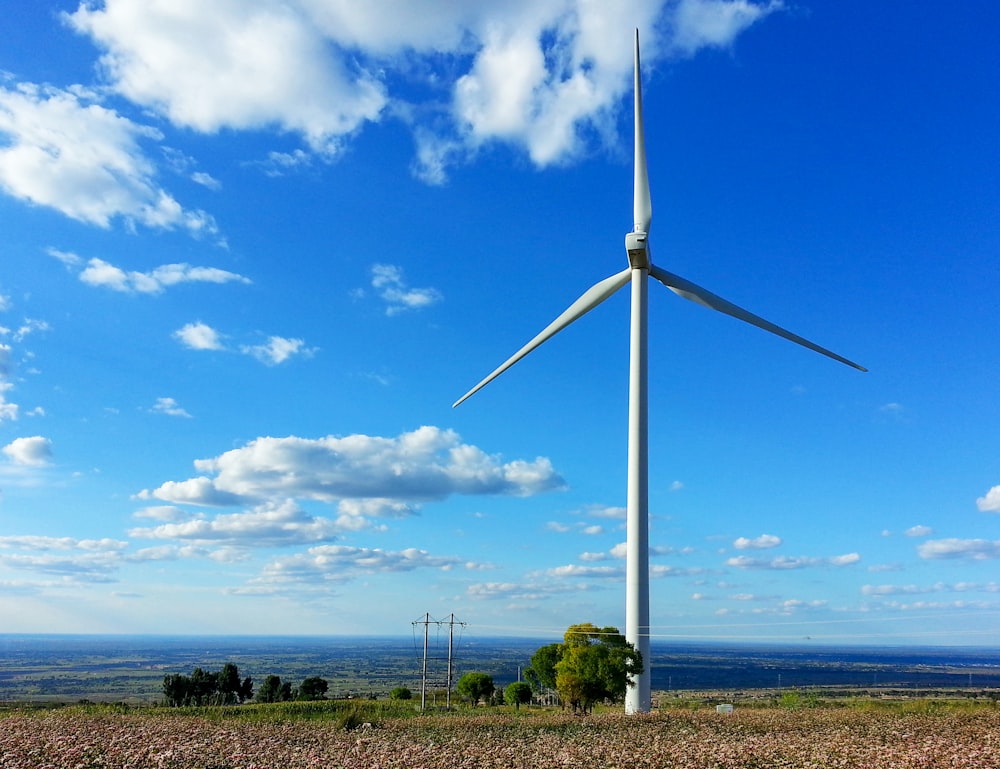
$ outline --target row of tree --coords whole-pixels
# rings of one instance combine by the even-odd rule
[[[308,677],[297,687],[275,675],[267,675],[255,695],[253,679],[248,676],[241,679],[238,666],[228,661],[219,672],[211,672],[196,666],[191,676],[180,674],[165,675],[163,682],[163,693],[167,704],[175,707],[186,706],[227,705],[240,704],[250,700],[258,702],[277,702],[295,700],[314,700],[323,699],[328,689],[327,681],[319,677]]]
[[[600,628],[590,623],[571,625],[565,633],[563,643],[553,643],[540,648],[532,655],[530,667],[524,672],[528,682],[515,682],[503,689],[503,701],[516,707],[531,701],[532,694],[555,690],[564,705],[576,712],[590,712],[596,703],[621,701],[636,675],[642,672],[643,661],[638,651],[613,627]],[[275,675],[268,675],[255,693],[253,681],[249,676],[241,679],[237,666],[229,661],[218,673],[195,668],[191,676],[176,674],[164,676],[163,691],[167,703],[172,706],[237,704],[251,700],[268,703],[295,700],[323,700],[328,690],[328,682],[320,677],[308,677],[297,687]],[[485,673],[471,672],[462,676],[456,684],[456,694],[475,705],[484,701],[488,702],[498,694],[492,677]],[[391,699],[409,699],[412,693],[404,687],[398,687],[391,695]]]

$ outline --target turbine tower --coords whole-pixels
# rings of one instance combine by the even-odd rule
[[[868,369],[778,326],[652,263],[648,242],[652,211],[647,169],[642,109],[639,45],[639,33],[636,29],[634,55],[634,170],[633,231],[626,234],[625,243],[629,266],[592,286],[549,325],[517,352],[452,405],[457,406],[554,335],[631,282],[630,363],[629,381],[626,548],[626,608],[625,637],[642,654],[643,672],[634,678],[626,693],[625,713],[647,713],[651,706],[648,532],[648,409],[647,386],[647,277],[652,276],[677,295],[775,334],[861,371]]]

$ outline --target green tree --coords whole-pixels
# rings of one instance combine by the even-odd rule
[[[190,690],[189,703],[197,706],[213,704],[218,694],[218,673],[203,670],[201,667],[196,667],[190,678]]]
[[[556,689],[556,674],[555,667],[562,655],[563,645],[558,643],[553,643],[540,648],[531,656],[530,666],[526,672],[526,676],[535,689],[539,692],[543,689]]]
[[[531,702],[532,691],[531,686],[525,682],[513,682],[506,687],[504,691],[504,700],[507,705],[514,705],[518,710],[521,703],[522,704]]]
[[[270,703],[283,701],[291,698],[290,685],[288,682],[283,683],[278,675],[268,675],[258,690],[256,696],[257,701],[265,703]]]
[[[163,685],[163,691],[167,704],[174,707],[179,707],[186,704],[190,695],[190,679],[186,676],[182,674],[170,674],[164,676]]]
[[[217,677],[218,690],[222,698],[224,704],[233,704],[241,700],[242,684],[237,665],[231,662],[226,662]]]
[[[297,699],[310,701],[324,699],[328,688],[328,682],[323,678],[314,676],[305,679],[298,689]]]
[[[252,699],[254,695],[253,677],[247,676],[242,680],[239,695],[239,699],[241,703]]]
[[[558,691],[560,698],[575,711],[589,712],[595,703],[603,701],[619,701],[623,699],[628,686],[633,685],[633,677],[642,671],[642,657],[615,627],[598,627],[589,622],[570,626],[567,630],[562,644],[551,644],[538,650],[532,658],[531,670],[534,680]]]
[[[389,694],[391,700],[408,700],[412,699],[412,693],[410,689],[404,686],[393,688]]]
[[[470,672],[462,676],[457,683],[456,692],[462,697],[471,701],[474,707],[478,705],[480,700],[487,699],[492,695],[495,689],[492,677],[485,673],[479,672]]]

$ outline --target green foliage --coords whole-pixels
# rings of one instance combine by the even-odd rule
[[[555,667],[562,655],[563,644],[554,643],[539,648],[531,657],[530,666],[526,672],[526,676],[536,691],[556,688],[556,674]]]
[[[619,701],[623,699],[628,686],[633,685],[632,677],[642,671],[642,657],[615,627],[600,628],[590,623],[571,625],[564,634],[564,643],[548,645],[539,649],[532,658],[531,678],[540,684],[557,690],[563,702],[571,706],[574,711],[590,712],[596,702]]]
[[[408,687],[400,686],[392,689],[389,695],[391,700],[408,700],[412,699],[412,692]]]
[[[472,702],[473,706],[477,706],[480,700],[489,699],[495,690],[493,679],[488,674],[480,672],[470,672],[462,676],[457,683],[456,692],[462,697]]]
[[[164,676],[162,690],[167,704],[175,707],[195,705],[229,705],[243,702],[252,696],[253,686],[251,677],[240,681],[238,668],[235,664],[227,662],[219,673],[207,671],[197,666],[190,677],[180,674],[171,674]]]
[[[786,691],[781,694],[779,701],[780,706],[787,709],[799,709],[802,705],[802,697],[798,691]]]
[[[307,701],[320,700],[325,699],[326,692],[328,691],[328,683],[325,679],[315,676],[304,679],[298,690],[296,699]]]
[[[279,676],[275,675],[268,675],[259,689],[256,695],[256,701],[266,703],[285,702],[293,699],[290,682],[282,682]]]
[[[531,687],[528,683],[522,682],[513,682],[507,686],[504,692],[504,700],[506,704],[514,706],[519,709],[520,704],[525,704],[531,702],[532,691]]]

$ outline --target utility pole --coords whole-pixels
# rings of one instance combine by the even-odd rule
[[[421,711],[425,710],[426,706],[426,688],[427,666],[428,638],[428,630],[430,621],[429,614],[426,612],[424,622],[423,657],[421,687]]]
[[[439,628],[446,623],[449,628],[446,687],[447,695],[446,703],[449,710],[451,706],[451,693],[453,674],[454,642],[454,628],[456,624],[463,627],[467,624],[456,620],[453,612],[447,620],[431,620],[429,613],[425,613],[424,619],[410,623],[415,626],[420,624],[424,625],[423,654],[421,688],[421,710],[426,710],[429,634],[429,625],[436,624]]]

